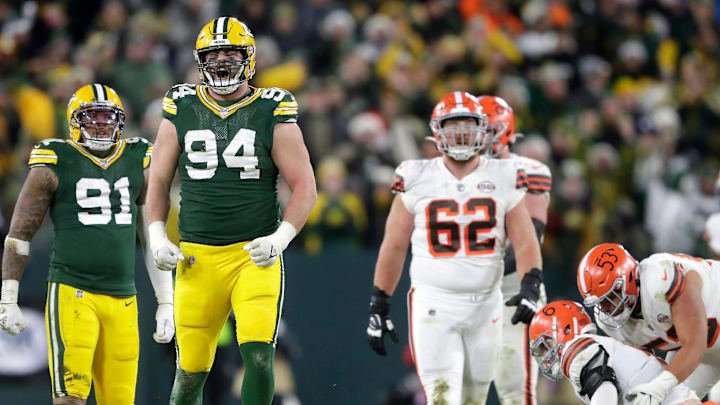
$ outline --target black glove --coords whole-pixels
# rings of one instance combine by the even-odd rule
[[[389,316],[390,298],[391,297],[374,285],[370,301],[369,320],[369,324],[367,330],[368,341],[371,348],[380,355],[385,356],[387,355],[384,344],[384,336],[387,332],[394,343],[398,343],[398,337],[391,320]]]
[[[540,293],[540,286],[542,282],[542,271],[536,268],[532,268],[529,272],[525,274],[521,282],[521,288],[518,294],[509,299],[505,304],[507,306],[517,306],[516,310],[510,322],[514,325],[520,322],[529,324],[537,310],[537,303]]]

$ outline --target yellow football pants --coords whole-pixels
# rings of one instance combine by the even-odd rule
[[[247,241],[223,246],[215,246],[181,242],[180,247],[185,258],[177,267],[174,304],[179,367],[183,370],[192,373],[209,371],[213,363],[219,336],[232,308],[236,318],[236,336],[239,345],[248,342],[263,342],[276,345],[277,329],[281,314],[284,286],[284,270],[281,256],[275,264],[267,268],[258,267],[250,260],[248,251],[242,250]]]
[[[48,338],[49,360],[53,398],[69,396],[84,399],[88,397],[92,382],[95,386],[95,392],[98,405],[132,405],[134,401],[137,373],[139,349],[138,318],[136,297],[123,298],[91,293],[64,284],[49,283],[46,305],[46,329]]]

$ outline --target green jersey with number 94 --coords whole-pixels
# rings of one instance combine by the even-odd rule
[[[181,180],[181,207],[179,217],[179,230],[182,241],[211,245],[224,245],[252,239],[273,233],[280,222],[280,212],[277,194],[278,170],[271,157],[274,124],[284,122],[296,122],[298,105],[292,94],[281,88],[249,88],[248,92],[239,100],[219,101],[211,97],[205,85],[180,84],[170,89],[163,100],[163,117],[174,123],[181,151],[178,163]]]
[[[30,167],[45,166],[53,170],[59,180],[49,211],[54,225],[55,239],[50,261],[48,281],[61,283],[95,293],[117,296],[133,296],[136,292],[134,284],[137,200],[144,187],[144,169],[150,165],[152,145],[143,138],[121,139],[108,156],[102,159],[95,157],[73,140],[49,139],[38,143],[32,151],[28,163]]]

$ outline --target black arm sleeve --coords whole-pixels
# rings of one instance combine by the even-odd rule
[[[504,262],[504,275],[511,274],[516,271],[516,260],[514,250],[511,244],[508,244],[505,251]],[[542,243],[542,237],[546,228],[546,224],[539,220],[535,218],[531,218],[539,242]]]
[[[607,365],[608,355],[602,347],[601,350],[589,361],[587,366],[581,371],[580,379],[582,390],[580,391],[580,395],[587,395],[590,399],[603,382],[608,381],[612,383],[617,389],[617,382],[615,373],[613,368]],[[601,364],[592,368],[588,365],[594,365],[598,356],[603,356]]]

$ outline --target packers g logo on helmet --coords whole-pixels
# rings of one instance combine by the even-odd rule
[[[119,141],[125,118],[121,100],[116,92],[108,86],[96,83],[83,86],[74,93],[67,104],[67,116],[68,126],[72,139],[79,144],[96,151],[107,151]]]
[[[255,72],[255,41],[253,35],[245,24],[233,17],[220,17],[213,20],[202,28],[197,39],[194,54],[203,84],[209,86],[217,93],[223,95],[230,94],[238,89],[241,84],[251,79]],[[240,52],[243,60],[231,59],[220,61],[215,59],[205,60],[207,53],[215,50],[235,50]]]

